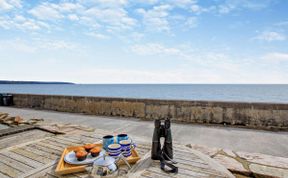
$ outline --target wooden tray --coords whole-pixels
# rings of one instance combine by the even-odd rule
[[[87,165],[73,165],[65,162],[64,159],[65,155],[71,151],[73,151],[76,147],[80,147],[78,146],[71,146],[73,147],[69,147],[65,148],[57,165],[55,172],[56,174],[60,175],[71,174],[69,173],[83,172],[87,170],[85,169]],[[134,148],[131,153],[133,154],[131,156],[126,158],[129,163],[132,164],[136,163],[140,158],[136,150]],[[123,165],[125,164],[123,160],[120,160],[117,164],[118,166]],[[102,147],[102,143],[94,143],[98,146]]]

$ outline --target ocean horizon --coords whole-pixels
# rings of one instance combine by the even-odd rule
[[[194,100],[217,101],[253,102],[287,103],[288,103],[288,84],[0,84],[0,93],[11,93],[34,94],[60,95],[79,96],[111,97],[130,98],[164,99],[181,100]]]

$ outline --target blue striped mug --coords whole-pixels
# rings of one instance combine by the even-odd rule
[[[122,148],[120,144],[110,144],[108,147],[108,152],[109,156],[116,157],[117,157],[121,154],[122,150]]]
[[[126,140],[121,140],[120,143],[122,152],[124,157],[128,157],[132,155],[131,149],[133,149],[137,146],[131,141],[133,140],[130,139]]]

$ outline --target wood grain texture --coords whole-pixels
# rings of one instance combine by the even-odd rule
[[[52,147],[48,147],[46,146],[40,145],[36,143],[37,144],[31,144],[26,146],[29,147],[34,148],[38,150],[42,150],[44,152],[49,154],[54,155],[57,157],[59,157],[61,154],[61,150],[58,150]]]
[[[27,165],[28,166],[35,168],[39,167],[44,165],[44,164],[37,161],[35,161],[31,159],[15,153],[11,152],[3,152],[5,153],[1,153],[0,155],[3,155],[20,162]]]
[[[54,135],[48,132],[43,131],[35,129],[36,130],[31,130],[23,132],[10,135],[2,137],[0,137],[0,150],[6,148],[28,142],[47,137]]]
[[[62,152],[65,147],[64,145],[60,145],[56,143],[45,140],[43,140],[39,142],[35,144],[35,145],[39,146],[37,145],[44,147],[46,147],[50,149],[57,150],[61,152]]]
[[[61,146],[62,145],[64,147],[76,145],[70,142],[65,142],[67,141],[60,140],[56,138],[49,138],[44,141],[49,141],[51,144],[51,142],[57,145]]]
[[[22,172],[26,172],[31,170],[34,168],[30,166],[29,166],[18,161],[10,158],[6,156],[2,155],[0,155],[0,164],[3,163],[11,167],[12,168],[16,169]]]
[[[50,153],[36,148],[34,147],[30,147],[26,146],[21,148],[25,149],[27,151],[34,153],[42,157],[43,157],[47,158],[51,160],[55,160],[59,157],[57,155],[53,154]]]
[[[17,177],[22,174],[22,172],[18,170],[13,168],[10,166],[3,163],[1,163],[0,166],[0,171],[1,173],[10,177]]]
[[[0,177],[3,178],[10,178],[10,177],[0,172]]]
[[[39,178],[46,177],[47,172],[54,172],[56,163],[56,161],[52,162],[48,164],[42,166],[32,170],[22,175],[21,174],[21,178]]]
[[[152,178],[157,177],[161,178],[176,177],[202,177],[217,177],[221,178],[228,177],[230,176],[224,174],[224,173],[214,169],[206,162],[197,155],[190,151],[184,147],[179,147],[177,146],[173,148],[174,150],[174,159],[179,163],[176,165],[178,168],[178,174],[168,174],[166,173],[160,169],[160,162],[158,161],[151,160],[149,151],[146,155],[146,164],[144,159],[143,163],[135,169],[133,169],[131,173],[130,172],[129,177],[141,177]]]
[[[46,158],[36,154],[36,153],[31,152],[26,150],[23,148],[18,148],[11,151],[17,154],[21,155],[28,158],[43,164],[46,164],[51,162],[54,160]]]
[[[0,176],[1,178],[22,176],[26,178],[47,177],[58,178],[71,177],[79,178],[87,177],[87,172],[79,172],[66,175],[58,175],[56,169],[59,166],[58,161],[61,163],[60,167],[70,167],[63,160],[64,155],[63,151],[66,147],[73,146],[82,145],[86,143],[94,143],[102,139],[103,135],[112,134],[109,131],[97,130],[93,133],[89,132],[78,131],[74,129],[73,134],[59,135],[56,136],[43,134],[42,131],[33,133],[39,134],[40,139],[37,140],[37,137],[33,137],[31,133],[24,135],[30,137],[36,141],[32,142],[28,142],[27,144],[20,144],[0,151]],[[208,164],[207,160],[203,159],[189,148],[179,144],[175,144],[173,148],[174,150],[174,159],[178,162],[179,172],[178,174],[168,174],[160,170],[159,161],[154,161],[150,159],[151,146],[150,142],[145,142],[140,138],[132,137],[137,144],[136,151],[142,159],[137,162],[132,168],[126,177],[141,177],[152,178],[157,177],[162,178],[177,177],[226,177],[222,172],[211,167],[211,164]],[[14,136],[9,138],[7,137],[5,141],[0,139],[0,143],[5,143],[22,138],[19,136]]]

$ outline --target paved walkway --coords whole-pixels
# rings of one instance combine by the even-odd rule
[[[173,139],[182,144],[191,144],[189,143],[205,145],[211,147],[225,148],[236,151],[255,152],[277,156],[288,157],[288,132],[275,132],[237,128],[225,127],[183,124],[178,124],[172,123],[172,129]],[[86,125],[91,127],[108,130],[115,130],[118,132],[124,131],[130,134],[142,137],[151,140],[154,126],[152,121],[142,121],[138,119],[128,118],[118,118],[95,116],[48,111],[44,111],[28,109],[11,108],[5,107],[0,107],[0,112],[6,112],[12,115],[19,115],[25,118],[42,118],[48,121]]]

